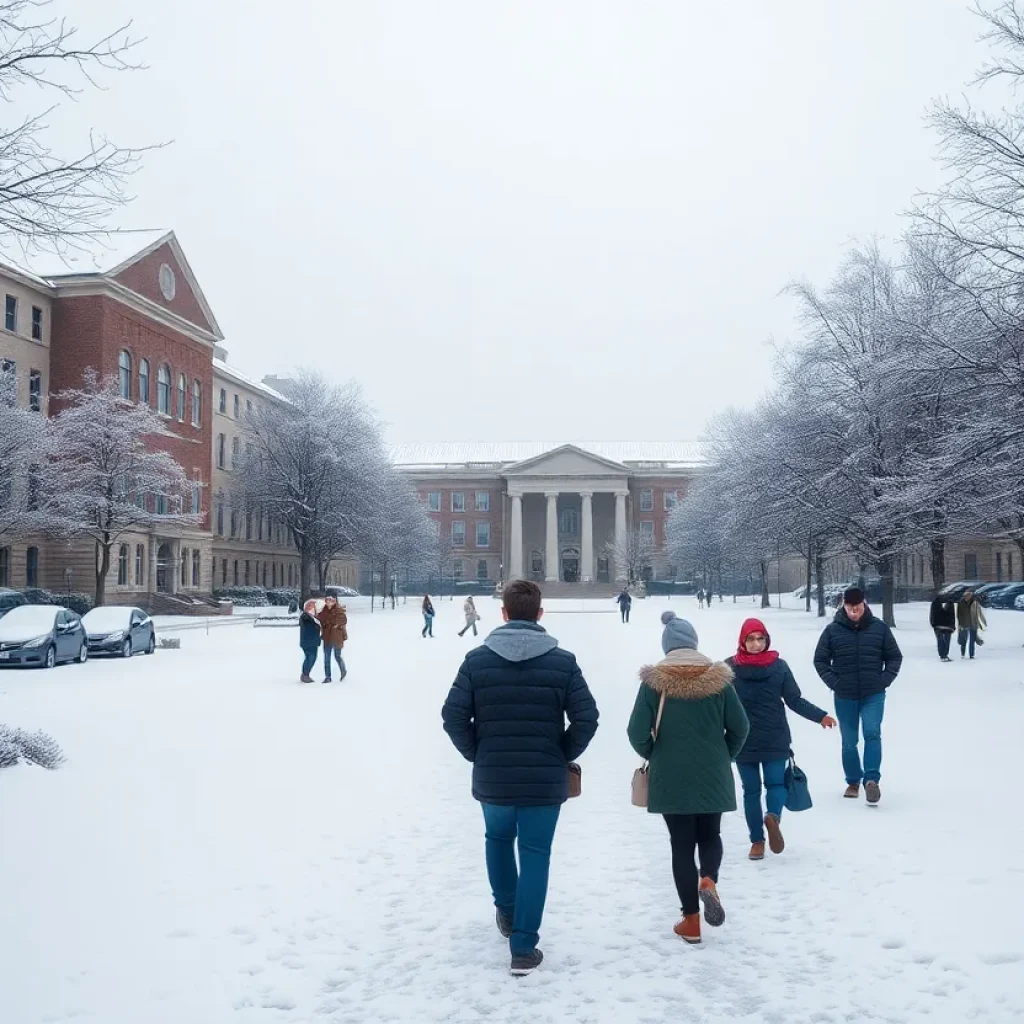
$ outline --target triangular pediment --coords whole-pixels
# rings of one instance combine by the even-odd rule
[[[630,471],[621,464],[594,454],[571,444],[567,444],[506,467],[502,474],[507,477],[517,477],[574,476],[589,477],[614,475],[625,476]]]

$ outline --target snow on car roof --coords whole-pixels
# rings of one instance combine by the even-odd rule
[[[87,629],[112,630],[124,628],[129,621],[130,615],[134,608],[122,606],[102,606],[91,610],[83,616],[83,623]]]
[[[16,631],[20,633],[38,635],[52,629],[56,614],[63,609],[55,606],[45,605],[24,605],[11,609],[0,621],[0,631],[6,634]]]

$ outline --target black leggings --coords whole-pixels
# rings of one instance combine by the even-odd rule
[[[723,855],[723,847],[720,834],[722,814],[664,814],[664,818],[670,834],[672,853],[672,871],[684,916],[698,913],[700,907],[698,893],[699,878],[706,877],[717,883]],[[700,867],[699,876],[694,858],[695,848],[698,853]]]

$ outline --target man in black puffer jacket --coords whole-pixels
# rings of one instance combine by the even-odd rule
[[[482,803],[486,833],[486,861],[500,932],[510,940],[513,975],[529,974],[544,959],[537,946],[547,889],[551,846],[562,803],[568,798],[568,764],[580,756],[593,738],[598,724],[598,709],[573,655],[558,648],[557,641],[538,624],[542,614],[540,589],[531,582],[519,580],[510,583],[503,593],[503,625],[466,656],[442,710],[444,728],[460,753],[473,764],[473,796]],[[515,847],[518,838],[519,869],[517,873]]]
[[[842,607],[836,614],[834,620],[822,633],[814,655],[814,665],[821,679],[834,693],[836,713],[842,736],[842,760],[847,783],[846,797],[856,799],[863,779],[869,804],[876,805],[880,799],[881,729],[886,691],[898,675],[902,662],[902,654],[889,626],[874,616],[866,604],[863,592],[856,587],[845,590]],[[858,745],[862,724],[864,736],[864,763],[862,768]]]

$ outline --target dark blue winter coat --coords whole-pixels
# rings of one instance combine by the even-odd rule
[[[482,645],[467,654],[442,710],[444,728],[460,753],[473,764],[472,796],[484,803],[521,806],[561,805],[568,797],[568,763],[579,757],[593,738],[598,724],[598,709],[573,655],[557,647],[557,641],[536,623],[512,621],[493,631]]]
[[[902,654],[889,626],[866,609],[863,617],[856,623],[849,619],[844,608],[840,608],[831,624],[826,627],[819,640],[814,657],[815,668],[821,678],[838,699],[859,700],[886,690],[898,676],[902,662]]]
[[[766,666],[737,665],[732,657],[725,662],[733,669],[733,683],[750,723],[750,730],[745,743],[736,759],[737,763],[752,763],[782,760],[789,758],[792,741],[785,706],[812,722],[820,723],[827,713],[802,697],[799,687],[787,663],[781,658]]]
[[[304,650],[318,649],[321,642],[321,633],[317,620],[307,612],[303,611],[300,616],[299,623],[299,630],[300,648]]]
[[[632,598],[627,591],[622,591],[616,598],[617,603],[622,607],[631,606]]]

